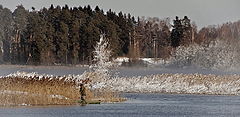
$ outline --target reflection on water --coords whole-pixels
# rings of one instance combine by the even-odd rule
[[[121,103],[111,104],[89,105],[85,106],[76,106],[78,105],[70,106],[62,106],[40,107],[19,107],[15,108],[15,107],[10,108],[6,107],[4,108],[0,108],[0,117],[123,117],[121,116],[128,117],[155,117],[164,116],[162,117],[174,116],[178,117],[185,116],[193,117],[199,116],[210,117],[229,116],[227,117],[236,116],[240,115],[240,96],[223,96],[201,95],[187,95],[171,94],[173,95],[167,94],[124,94],[125,97],[129,98],[129,100],[125,102]]]

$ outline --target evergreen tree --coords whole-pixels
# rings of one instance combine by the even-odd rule
[[[69,58],[72,60],[69,60],[69,63],[73,64],[77,64],[79,62],[79,58],[80,42],[79,44],[80,40],[80,32],[79,34],[80,26],[80,21],[77,19],[75,19],[70,26],[70,30],[69,28],[70,32],[69,45]]]
[[[172,29],[171,38],[171,43],[172,47],[177,47],[181,45],[187,46],[188,45],[193,42],[192,37],[192,29],[190,21],[187,16],[184,16],[184,19],[179,20],[177,16],[176,15],[176,20],[174,20],[173,31]]]
[[[185,17],[182,19],[182,39],[180,40],[180,44],[183,45],[187,46],[188,45],[193,42],[192,37],[192,28],[191,24],[190,19],[189,20],[187,16],[183,16]]]
[[[31,12],[29,15],[28,20],[27,30],[25,36],[26,34],[28,41],[27,39],[28,51],[29,51],[27,55],[26,63],[29,64],[37,64],[46,63],[46,60],[43,58],[46,58],[46,54],[45,53],[48,48],[48,42],[46,34],[47,30],[46,22],[42,17],[40,13],[35,12]]]
[[[10,62],[10,49],[11,41],[11,37],[13,30],[13,20],[12,13],[9,9],[5,8],[3,8],[0,4],[0,44],[2,56],[3,61],[6,62]]]
[[[40,13],[41,13],[40,17],[41,15],[42,20],[44,20],[44,25],[45,29],[44,33],[46,37],[45,39],[44,37],[44,40],[45,46],[43,51],[41,55],[41,60],[42,64],[49,64],[47,65],[55,63],[54,52],[55,48],[54,44],[53,40],[54,42],[54,36],[55,30],[52,23],[51,22],[51,17],[47,9],[45,8],[44,7]]]
[[[171,45],[172,47],[176,47],[180,46],[180,41],[182,37],[183,30],[182,29],[182,24],[180,18],[179,20],[177,15],[176,18],[173,22],[174,22],[173,28],[171,34]]]
[[[59,30],[57,31],[56,32],[55,38],[56,42],[55,40],[56,48],[56,56],[58,61],[56,62],[58,63],[62,63],[67,64],[68,58],[68,52],[69,42],[68,37],[69,29],[67,24],[66,24],[62,21],[58,22],[60,23],[59,26]]]
[[[22,37],[24,36],[23,34],[26,28],[27,23],[28,11],[26,10],[25,9],[22,5],[18,5],[20,6],[17,6],[17,10],[16,8],[13,13],[14,29],[13,34],[14,32],[13,38],[13,42],[11,44],[11,51],[12,49],[11,58],[11,62],[15,64],[18,63],[22,63],[23,65],[24,61],[24,56],[20,56],[24,54],[24,46],[21,46],[21,44],[24,44],[25,40],[26,42],[25,38]]]

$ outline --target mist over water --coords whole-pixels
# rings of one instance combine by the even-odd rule
[[[182,68],[199,69],[215,71],[218,71],[231,73],[236,73],[240,72],[240,48],[239,44],[240,44],[238,40],[233,41],[219,40],[215,40],[217,41],[212,41],[211,43],[203,45],[196,45],[198,44],[191,45],[187,47],[178,47],[169,62],[166,66],[170,68]]]

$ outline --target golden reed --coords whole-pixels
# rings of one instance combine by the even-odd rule
[[[38,76],[30,77],[6,76],[8,77],[4,77],[0,78],[0,105],[3,106],[7,106],[38,105],[68,105],[77,104],[77,100],[79,100],[79,96],[80,98],[78,83],[75,81],[71,80],[67,80],[67,78],[63,77],[45,77],[39,78]],[[87,89],[87,94],[86,99],[90,101],[93,100],[97,100],[103,102],[116,102],[123,101],[123,99],[118,97],[120,96],[119,95],[108,90],[89,90],[89,88],[85,88]]]

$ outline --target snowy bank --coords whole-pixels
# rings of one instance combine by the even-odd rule
[[[113,91],[120,92],[126,92],[149,93],[178,93],[199,94],[208,94],[231,95],[240,95],[240,75],[214,75],[208,74],[210,75],[194,74],[163,74],[143,76],[127,77],[107,77],[103,75],[99,74],[95,72],[86,72],[81,75],[74,76],[72,75],[64,76],[64,81],[65,80],[80,82],[85,79],[90,79],[91,83],[88,85],[90,89],[109,89]],[[34,77],[39,79],[45,77],[45,76],[59,79],[63,78],[63,77],[50,76],[46,75],[40,75],[36,73],[17,72],[17,73],[9,75],[8,77],[13,76],[18,76],[23,78]]]
[[[240,76],[238,75],[231,75],[221,76],[213,75],[191,74],[161,74],[157,75],[142,76],[130,77],[113,78],[109,79],[103,79],[99,82],[97,82],[93,84],[93,88],[106,88],[119,92],[127,92],[148,93],[178,93],[199,94],[209,94],[230,95],[239,95],[240,93]]]

